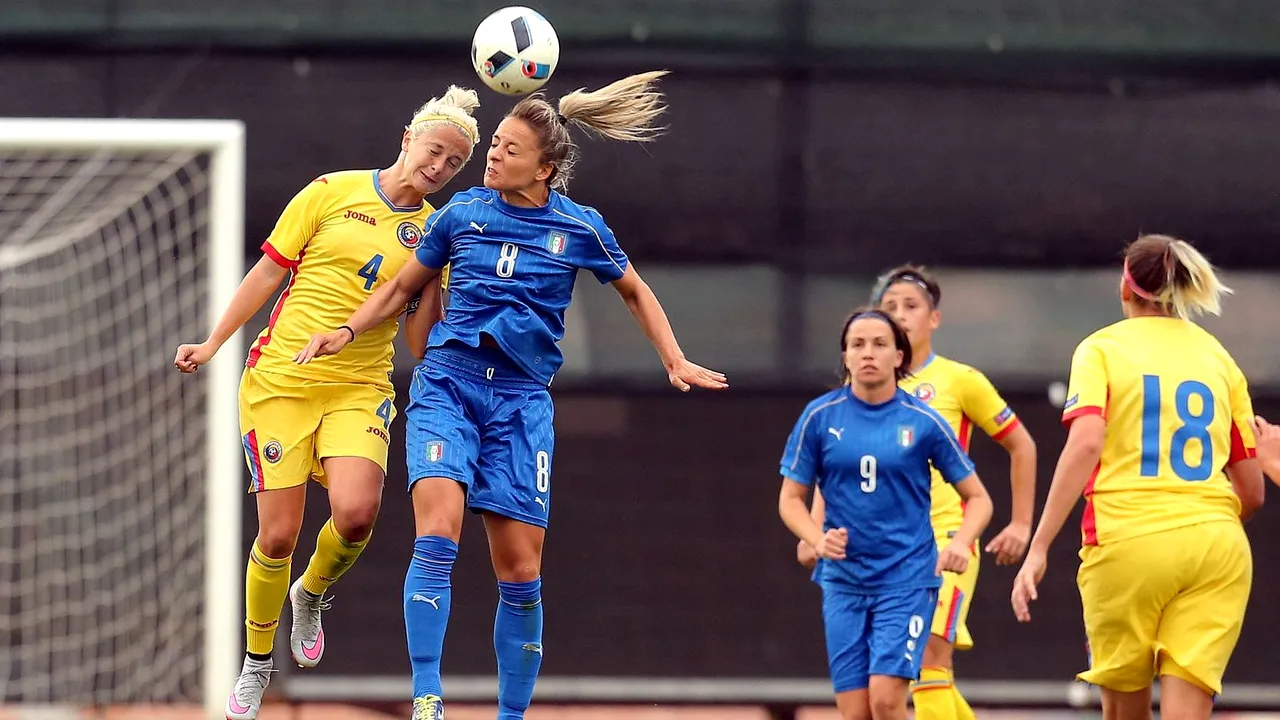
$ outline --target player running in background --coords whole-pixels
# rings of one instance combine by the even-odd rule
[[[926,404],[899,387],[911,365],[913,351],[907,335],[883,309],[856,312],[844,323],[841,340],[845,384],[810,403],[793,429],[781,461],[782,484],[778,511],[788,528],[819,555],[815,576],[823,591],[823,611],[831,675],[839,711],[845,720],[905,720],[909,682],[917,680],[925,651],[927,623],[933,616],[943,571],[963,574],[971,561],[971,548],[992,517],[992,503],[966,454],[948,424]],[[940,552],[930,520],[932,466],[965,502],[960,526]],[[814,522],[805,501],[811,484],[825,497],[824,523]]]
[[[1252,558],[1242,523],[1263,504],[1264,483],[1254,453],[1253,414],[1245,377],[1218,340],[1190,320],[1194,314],[1219,313],[1221,294],[1229,292],[1206,259],[1187,243],[1165,236],[1147,234],[1126,249],[1120,292],[1125,319],[1097,331],[1080,343],[1073,356],[1063,420],[1070,427],[1040,522],[1012,591],[1011,602],[1019,621],[1030,621],[1028,606],[1046,569],[1048,549],[1081,494],[1085,497],[1078,582],[1091,657],[1090,668],[1077,677],[1102,689],[1105,720],[1150,719],[1152,681],[1161,677],[1161,716],[1167,720],[1207,720],[1241,629],[1251,586]]]
[[[395,394],[390,377],[398,322],[392,317],[410,308],[405,327],[410,349],[421,356],[429,329],[440,316],[440,284],[427,284],[412,304],[408,297],[384,320],[371,326],[344,355],[307,365],[294,364],[292,355],[315,332],[338,325],[378,287],[393,278],[421,243],[424,224],[434,209],[423,198],[444,186],[470,158],[479,133],[472,111],[479,103],[474,91],[453,87],[440,99],[433,98],[416,113],[403,134],[399,156],[388,169],[333,172],[317,178],[290,201],[263,247],[264,255],[246,277],[210,337],[202,344],[180,346],[174,364],[188,374],[211,359],[218,348],[262,307],[288,271],[292,275],[265,328],[251,347],[239,391],[241,433],[257,505],[259,526],[246,571],[246,659],[225,707],[229,720],[255,719],[272,670],[271,651],[285,595],[292,603],[291,652],[301,667],[317,666],[326,647],[319,615],[328,606],[322,594],[354,564],[369,540],[381,499]],[[290,587],[291,561],[302,523],[308,477],[327,487],[332,516],[321,530],[305,573]]]
[[[949,425],[967,454],[975,425],[1009,452],[1012,495],[1010,523],[985,548],[996,556],[997,565],[1012,565],[1021,560],[1029,540],[1035,504],[1036,446],[1028,431],[983,373],[971,367],[934,353],[931,337],[940,324],[941,286],[922,267],[903,265],[880,277],[872,293],[872,302],[892,316],[905,331],[911,343],[912,359],[910,374],[900,382],[900,387],[934,409]],[[919,682],[911,687],[917,720],[973,720],[976,716],[953,681],[953,649],[968,650],[974,645],[966,622],[978,578],[981,555],[975,542],[967,568],[963,573],[945,573],[934,613]],[[935,469],[932,483],[931,518],[939,550],[949,544],[963,521],[962,499]],[[796,549],[800,563],[811,566],[815,553],[803,540]],[[822,522],[822,493],[815,493],[813,515],[816,522]]]
[[[413,677],[415,720],[436,720],[444,715],[439,664],[451,602],[450,578],[466,507],[483,515],[499,592],[494,638],[499,676],[499,719],[522,718],[529,704],[542,658],[541,557],[550,504],[554,443],[549,385],[564,360],[558,347],[578,270],[590,270],[599,281],[612,284],[657,351],[672,384],[680,389],[728,387],[724,376],[686,361],[658,300],[633,267],[599,213],[562,195],[579,154],[568,130],[572,124],[617,141],[648,141],[658,132],[651,125],[664,109],[655,82],[664,72],[634,75],[593,92],[576,91],[560,99],[556,107],[536,95],[522,100],[506,115],[492,138],[482,187],[459,193],[433,217],[415,259],[334,332],[314,337],[298,354],[299,363],[336,352],[391,315],[450,263],[450,311],[431,332],[427,356],[414,372],[407,414],[406,451],[417,538],[405,585],[404,611]]]

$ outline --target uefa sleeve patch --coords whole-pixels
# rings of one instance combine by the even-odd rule
[[[995,416],[994,421],[996,425],[1002,425],[1010,420],[1013,416],[1013,412],[1011,407],[1007,406]]]

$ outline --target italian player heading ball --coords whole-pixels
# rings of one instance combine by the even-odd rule
[[[287,273],[292,276],[249,354],[239,391],[241,434],[258,510],[258,529],[246,571],[246,659],[225,705],[228,720],[254,720],[272,671],[271,651],[285,595],[292,603],[291,652],[301,667],[315,667],[326,650],[320,615],[328,606],[323,593],[354,564],[369,540],[380,506],[395,395],[390,379],[398,315],[409,312],[404,324],[410,348],[421,355],[429,329],[440,316],[440,283],[431,283],[362,335],[344,355],[305,365],[293,363],[293,354],[315,332],[337,325],[412,259],[433,209],[423,198],[446,185],[470,158],[479,133],[472,111],[480,104],[474,91],[452,87],[440,98],[433,98],[415,113],[403,134],[397,159],[388,168],[334,172],[319,176],[292,198],[263,247],[264,255],[245,278],[208,341],[179,347],[174,363],[181,372],[194,372],[269,299]],[[328,488],[332,516],[322,529],[305,573],[290,587],[291,561],[301,527],[308,478]]]
[[[657,351],[670,383],[681,390],[727,388],[726,377],[686,360],[655,293],[643,281],[600,213],[563,195],[579,153],[569,131],[576,126],[619,141],[648,141],[659,131],[651,125],[665,109],[654,83],[665,73],[653,72],[625,78],[593,92],[573,91],[554,105],[535,95],[516,104],[494,132],[486,161],[484,186],[459,193],[431,219],[415,259],[336,330],[314,336],[299,355],[300,363],[343,351],[353,340],[393,315],[395,311],[450,264],[450,305],[444,319],[432,329],[425,359],[414,371],[407,414],[406,454],[417,536],[404,590],[406,630],[413,669],[414,720],[439,720],[444,714],[439,666],[451,600],[450,579],[466,508],[483,515],[499,596],[493,640],[499,669],[499,720],[524,718],[542,659],[541,558],[551,505],[554,443],[550,383],[564,360],[558,345],[564,333],[564,318],[580,269],[613,286]]]
[[[1218,340],[1189,319],[1196,314],[1219,313],[1221,294],[1228,292],[1207,260],[1187,242],[1166,236],[1146,235],[1128,246],[1118,288],[1125,319],[1095,332],[1080,343],[1073,356],[1063,420],[1070,427],[1039,524],[1010,596],[1017,619],[1030,622],[1029,605],[1046,570],[1048,549],[1081,494],[1085,499],[1078,581],[1091,664],[1078,678],[1102,688],[1104,719],[1150,718],[1152,678],[1160,677],[1162,716],[1191,720],[1207,720],[1242,627],[1252,579],[1252,553],[1242,523],[1262,505],[1265,485],[1255,454],[1252,406],[1244,374]]]

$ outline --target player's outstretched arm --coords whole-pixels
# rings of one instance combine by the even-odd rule
[[[665,312],[652,290],[641,278],[632,265],[628,265],[622,277],[612,283],[634,318],[657,351],[668,373],[670,383],[678,389],[687,392],[693,386],[709,389],[726,389],[728,385],[726,375],[700,366],[687,360],[680,348]]]
[[[424,286],[404,322],[404,330],[407,344],[411,353],[419,360],[423,359],[431,329],[443,316],[441,277],[437,277]]]
[[[413,296],[429,282],[440,277],[441,268],[428,268],[421,264],[416,257],[411,257],[396,276],[373,292],[342,326],[330,332],[313,335],[307,345],[295,355],[294,361],[303,365],[316,357],[335,354],[340,351],[359,334],[398,314]]]
[[[264,254],[243,279],[219,321],[205,341],[199,344],[184,344],[179,347],[173,364],[183,373],[193,373],[212,358],[223,344],[261,309],[279,286],[287,273],[287,269],[268,256]]]
[[[1016,616],[1022,623],[1030,620],[1029,603],[1037,598],[1036,587],[1043,577],[1047,567],[1047,552],[1085,488],[1089,476],[1100,460],[1105,439],[1106,422],[1100,415],[1086,414],[1072,420],[1067,440],[1056,467],[1042,515],[1023,564],[1015,580],[1011,601]]]

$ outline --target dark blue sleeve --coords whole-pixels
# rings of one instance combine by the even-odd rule
[[[614,282],[623,276],[629,263],[628,257],[621,249],[613,232],[598,213],[588,210],[584,212],[589,221],[592,231],[592,241],[584,254],[584,268],[592,272],[599,282],[603,284]]]
[[[929,410],[932,441],[927,446],[930,450],[930,461],[947,483],[955,483],[965,479],[975,472],[975,467],[947,423],[933,411]]]
[[[458,208],[461,197],[460,193],[454,196],[447,205],[433,213],[427,220],[423,238],[415,253],[418,261],[425,267],[439,269],[448,264],[450,256],[453,232],[459,212]]]
[[[807,408],[798,420],[789,437],[780,462],[780,472],[784,477],[807,486],[812,484],[821,467],[821,451],[820,440],[815,430],[820,424],[812,421],[818,410],[811,408]]]

